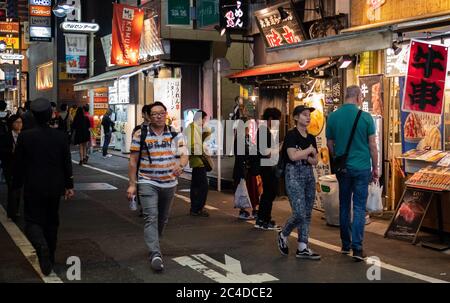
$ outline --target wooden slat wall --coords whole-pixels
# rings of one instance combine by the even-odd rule
[[[443,11],[450,10],[450,0],[386,0],[386,3],[381,8],[381,20],[375,21],[369,21],[367,17],[367,11],[369,7],[366,0],[351,0],[351,26],[353,27],[362,25],[371,24],[388,21],[392,21],[406,18],[415,17],[435,13],[439,13]]]
[[[325,16],[331,16],[335,15],[335,0],[323,0],[323,4],[324,8]],[[316,11],[305,11],[305,20],[303,21],[310,21],[320,19],[320,15],[315,12]],[[304,0],[306,1],[305,6],[306,9],[314,9],[318,4],[318,0]]]

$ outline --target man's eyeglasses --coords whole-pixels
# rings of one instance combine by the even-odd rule
[[[160,112],[158,113],[154,112],[156,113],[151,113],[150,116],[153,117],[163,117],[168,113],[166,112]]]

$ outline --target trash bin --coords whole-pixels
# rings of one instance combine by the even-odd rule
[[[325,218],[328,225],[333,226],[339,226],[339,187],[337,179],[335,175],[328,175],[319,178],[319,182],[321,190],[320,191],[320,195],[323,205],[325,213]]]
[[[325,217],[327,225],[334,226],[340,226],[339,213],[339,185],[337,179],[335,175],[328,175],[319,178],[319,183],[321,188],[320,195],[323,205],[325,213]],[[370,216],[366,213],[365,224],[367,225],[371,223]],[[351,218],[353,218],[353,206],[351,206]]]

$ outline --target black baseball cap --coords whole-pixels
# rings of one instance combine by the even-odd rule
[[[296,107],[295,108],[293,112],[293,116],[296,116],[302,113],[303,111],[308,110],[311,112],[315,111],[315,108],[311,107],[308,107],[304,105],[300,105]]]

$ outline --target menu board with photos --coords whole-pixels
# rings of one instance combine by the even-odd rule
[[[406,240],[410,241],[414,244],[416,242],[417,236],[423,221],[432,199],[434,193],[407,188],[404,192],[401,199],[394,216],[385,234],[385,237]]]

